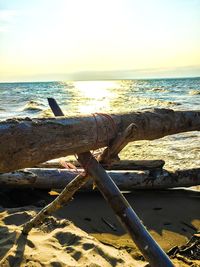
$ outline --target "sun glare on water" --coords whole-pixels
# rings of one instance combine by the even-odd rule
[[[75,86],[80,92],[84,96],[89,98],[93,98],[98,99],[105,98],[110,95],[110,93],[108,89],[114,88],[117,86],[116,82],[112,81],[79,81],[74,83]]]
[[[85,100],[79,107],[79,112],[84,113],[102,112],[106,110],[109,110],[110,100],[114,96],[114,92],[111,91],[112,87],[113,89],[120,85],[116,83],[118,82],[111,81],[77,81],[79,82],[74,82],[74,85],[78,92]]]

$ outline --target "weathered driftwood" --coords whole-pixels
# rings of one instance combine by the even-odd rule
[[[145,111],[114,115],[110,115],[111,120],[96,114],[86,116],[62,118],[34,119],[11,119],[0,122],[0,172],[7,172],[27,167],[32,167],[39,163],[56,158],[86,151],[92,150],[109,145],[116,136],[121,133],[133,122],[137,127],[137,130],[129,141],[149,139],[150,140],[160,138],[167,135],[188,131],[200,130],[200,111],[174,111],[166,109],[156,109]],[[115,122],[115,129],[112,127]]]
[[[142,252],[145,258],[148,260],[152,267],[161,266],[173,266],[173,265],[168,257],[165,253],[154,240],[145,228],[129,204],[120,192],[112,180],[107,174],[101,165],[98,163],[90,152],[87,152],[78,154],[78,158],[79,162],[83,165],[85,170],[94,178],[100,190],[104,196],[116,213],[117,216],[128,231],[138,247]],[[45,207],[41,217],[41,213],[32,219],[32,223],[30,222],[25,225],[23,231],[26,234],[32,228],[36,220],[36,226],[40,221],[40,219],[43,219],[46,214]],[[64,193],[66,188],[61,192],[62,199],[57,198],[58,201],[54,206],[52,202],[49,208],[52,212],[59,208],[62,201],[66,196],[69,192]],[[51,99],[53,102],[51,107],[55,115],[62,115],[62,112],[54,99]],[[58,106],[58,111],[53,107]],[[52,205],[53,209],[50,208]]]
[[[134,136],[134,132],[135,134],[137,130],[137,126],[136,125],[132,123],[126,128],[124,132],[118,134],[117,136],[109,145],[98,158],[98,161],[102,163],[111,163],[114,161],[119,160],[118,154],[129,142]]]
[[[150,263],[150,266],[155,267],[161,266],[165,267],[172,267],[173,265],[167,255],[162,249],[156,242],[144,226],[139,218],[133,209],[125,198],[121,193],[116,185],[110,177],[103,168],[92,155],[89,151],[78,155],[78,160],[82,165],[88,174],[92,176],[98,188],[104,197],[115,213],[115,214],[125,229],[130,235],[135,243],[142,253],[147,261]]]
[[[75,192],[85,184],[89,178],[85,176],[85,177],[81,174],[79,174],[68,184],[55,200],[50,203],[50,204],[46,206],[34,217],[29,221],[23,225],[23,230],[21,231],[25,234],[27,234],[30,232],[33,227],[38,226],[44,222],[45,218],[46,218],[54,212],[59,209],[71,199]]]
[[[164,166],[165,162],[164,160],[119,160],[121,161],[113,162],[108,164],[102,163],[100,164],[107,170],[147,170],[160,169]],[[58,159],[54,161],[51,161],[42,163],[35,166],[37,168],[56,168],[60,169],[65,168]],[[78,161],[72,160],[66,160],[66,162],[71,164],[75,166],[80,168],[80,164]]]
[[[200,185],[200,168],[194,169],[178,170],[174,172],[170,172],[165,170],[155,171],[132,171],[128,170],[120,171],[107,171],[107,173],[121,190],[147,189],[161,189],[179,187],[188,187],[198,185]],[[0,174],[0,186],[9,187],[26,187],[46,189],[50,189],[54,188],[58,189],[62,189],[75,178],[76,175],[83,172],[83,170],[77,170],[80,172],[74,172],[64,169],[46,169],[31,168],[23,170],[9,173]],[[93,190],[92,180],[89,180],[81,189],[85,191],[89,191]]]

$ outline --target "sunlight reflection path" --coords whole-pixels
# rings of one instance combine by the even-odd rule
[[[84,81],[80,81],[78,82],[74,82],[75,89],[77,90],[77,94],[79,94],[84,101],[81,102],[78,108],[78,112],[83,113],[91,113],[103,111],[110,111],[111,109],[110,101],[117,97],[117,95],[114,91],[110,90],[119,87],[119,84],[115,81],[96,81],[88,82]]]

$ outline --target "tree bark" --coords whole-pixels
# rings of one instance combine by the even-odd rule
[[[165,170],[155,171],[132,171],[128,170],[120,171],[107,171],[108,175],[111,177],[118,187],[122,190],[147,189],[161,189],[179,187],[188,187],[198,185],[200,184],[200,168],[194,169],[178,170],[174,172],[170,172]],[[26,188],[27,187],[45,189],[62,189],[74,179],[76,175],[83,171],[82,169],[78,172],[74,172],[64,169],[45,169],[32,168],[23,170],[9,173],[0,174],[0,186],[9,187],[22,187]],[[88,182],[80,189],[86,191],[93,191],[93,183],[91,177],[87,177]]]
[[[165,162],[164,160],[121,160],[119,161],[110,163],[110,164],[101,163],[101,165],[105,168],[103,169],[112,170],[149,170],[160,169],[164,166]],[[66,168],[58,161],[60,160],[54,160],[56,161],[51,161],[42,163],[35,166],[37,168],[55,168],[62,169]],[[80,168],[80,164],[78,161],[72,160],[66,160],[66,162],[71,164],[75,166]]]
[[[34,166],[39,163],[52,159],[96,149],[102,147],[108,146],[113,139],[120,133],[122,133],[132,122],[137,126],[137,130],[129,141],[140,140],[153,140],[164,136],[182,132],[200,130],[200,111],[176,111],[165,109],[156,109],[146,111],[121,114],[116,115],[104,116],[100,114],[76,117],[65,117],[42,119],[11,119],[0,122],[0,172],[8,172],[19,169]]]

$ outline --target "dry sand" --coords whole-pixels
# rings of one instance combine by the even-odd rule
[[[119,224],[113,212],[100,194],[96,192],[86,193],[78,193],[70,203],[48,219],[40,228],[33,229],[27,237],[21,234],[21,225],[31,218],[34,214],[55,197],[49,195],[46,191],[29,189],[23,190],[11,189],[13,190],[5,190],[0,192],[0,203],[1,207],[0,212],[0,266],[34,266],[49,266],[53,267],[70,266],[89,266],[93,267],[98,266],[104,267],[111,266],[146,266],[147,264],[133,242]],[[170,253],[175,266],[200,266],[200,237],[197,233],[200,228],[200,211],[199,207],[200,195],[200,191],[194,191],[181,189],[177,190],[155,191],[138,191],[124,194],[149,231],[166,252],[173,248]],[[177,248],[186,244],[193,235],[192,241],[185,247]]]

